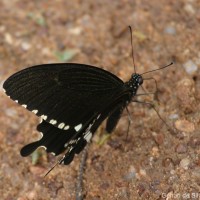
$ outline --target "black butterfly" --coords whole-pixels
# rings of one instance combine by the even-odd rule
[[[71,63],[65,64],[47,64],[35,66],[19,71],[10,77],[4,82],[3,87],[7,95],[16,102],[34,113],[42,119],[42,122],[37,126],[37,130],[42,133],[42,138],[38,141],[34,142],[23,147],[21,151],[21,156],[27,156],[41,146],[45,147],[46,151],[58,155],[66,150],[66,154],[59,162],[67,165],[73,160],[74,154],[80,153],[92,137],[97,128],[99,127],[103,120],[107,118],[106,131],[110,134],[117,124],[124,109],[136,94],[139,86],[143,83],[142,75],[134,73],[128,82],[124,82],[116,76],[109,72],[93,66]]]

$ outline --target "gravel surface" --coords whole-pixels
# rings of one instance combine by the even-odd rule
[[[88,148],[88,155],[84,177],[84,194],[86,200],[167,199],[200,199],[200,57],[200,4],[199,0],[159,1],[124,0],[108,1],[104,0],[70,1],[65,0],[49,1],[1,0],[0,6],[0,110],[0,199],[7,200],[67,200],[75,199],[75,188],[81,155],[77,156],[69,166],[57,166],[46,178],[42,177],[55,163],[57,158],[41,150],[26,158],[22,158],[19,152],[24,145],[38,139],[39,135],[35,129],[40,120],[34,115],[12,101],[3,93],[2,86],[4,80],[17,71],[36,64],[59,62],[72,62],[89,64],[101,67],[119,76],[122,80],[127,81],[134,70],[130,54],[131,50],[130,34],[127,26],[131,25],[133,29],[133,39],[137,72],[142,73],[168,64],[174,60],[174,66],[143,76],[156,78],[158,88],[157,95],[138,96],[139,101],[153,101],[159,113],[171,128],[166,127],[153,109],[142,104],[134,103],[129,106],[132,122],[128,136],[126,134],[128,118],[125,112],[112,136],[100,146],[99,142],[104,134],[104,123],[98,130]],[[152,92],[156,89],[154,80],[146,80],[144,86],[146,91]]]

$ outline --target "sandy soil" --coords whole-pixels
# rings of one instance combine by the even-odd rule
[[[0,199],[7,200],[50,200],[75,199],[75,188],[77,173],[81,156],[77,156],[69,166],[57,166],[45,179],[43,176],[57,159],[41,150],[37,151],[32,157],[22,158],[19,153],[22,146],[37,139],[38,134],[35,128],[39,121],[37,117],[12,101],[3,93],[2,88],[3,81],[10,75],[26,67],[38,64],[56,62],[69,62],[84,63],[98,66],[110,71],[126,82],[134,71],[130,52],[131,48],[130,35],[127,26],[131,24],[133,28],[135,59],[138,73],[143,73],[174,61],[174,65],[166,69],[145,75],[145,77],[153,77],[157,80],[158,88],[158,94],[154,102],[159,113],[176,133],[171,132],[158,117],[155,111],[147,106],[133,103],[129,108],[133,122],[126,141],[127,116],[126,112],[109,140],[102,145],[97,144],[102,136],[104,125],[100,127],[93,139],[93,143],[89,146],[86,170],[84,174],[84,194],[86,200],[157,199],[200,199],[200,107],[199,103],[200,75],[200,4],[199,0],[159,1],[124,0],[108,1],[104,0],[72,1],[63,0],[49,1],[1,0],[0,5],[0,112]],[[147,79],[145,85],[146,90],[155,91],[155,82]],[[148,96],[142,96],[140,100],[154,100]]]

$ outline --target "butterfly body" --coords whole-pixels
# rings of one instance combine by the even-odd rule
[[[63,64],[49,64],[34,66],[20,71],[8,78],[4,83],[3,87],[7,95],[12,99],[34,113],[42,119],[41,123],[37,126],[37,130],[42,133],[42,138],[39,140],[23,147],[21,151],[21,156],[27,156],[41,146],[45,147],[46,151],[54,153],[56,155],[66,152],[60,163],[69,164],[73,159],[74,155],[80,153],[85,146],[91,139],[93,135],[102,122],[107,118],[106,130],[110,133],[114,130],[119,120],[124,109],[136,94],[139,87],[143,82],[142,76],[134,73],[128,82],[124,82],[113,74],[105,70],[93,66],[71,63]]]

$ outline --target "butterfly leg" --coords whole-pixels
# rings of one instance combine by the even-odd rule
[[[130,125],[132,122],[131,116],[127,106],[126,105],[126,110],[128,114],[128,124],[126,136],[126,142],[127,140],[129,131]]]
[[[177,134],[166,122],[161,116],[153,104],[153,103],[148,102],[144,102],[136,100],[131,101],[133,102],[140,103],[148,105],[153,109],[154,109],[154,110],[157,114],[160,119],[173,134]]]
[[[112,132],[116,126],[119,120],[124,109],[124,106],[120,104],[121,105],[119,105],[112,111],[107,120],[106,126],[106,130],[108,133],[112,133]]]
[[[152,76],[151,78],[147,78],[143,80],[154,80],[156,88],[156,91],[155,92],[147,93],[148,94],[154,94],[154,97],[157,101],[158,99],[158,94],[157,96],[158,90],[158,88],[156,78],[155,80]],[[142,86],[142,89],[146,92],[144,88]]]

